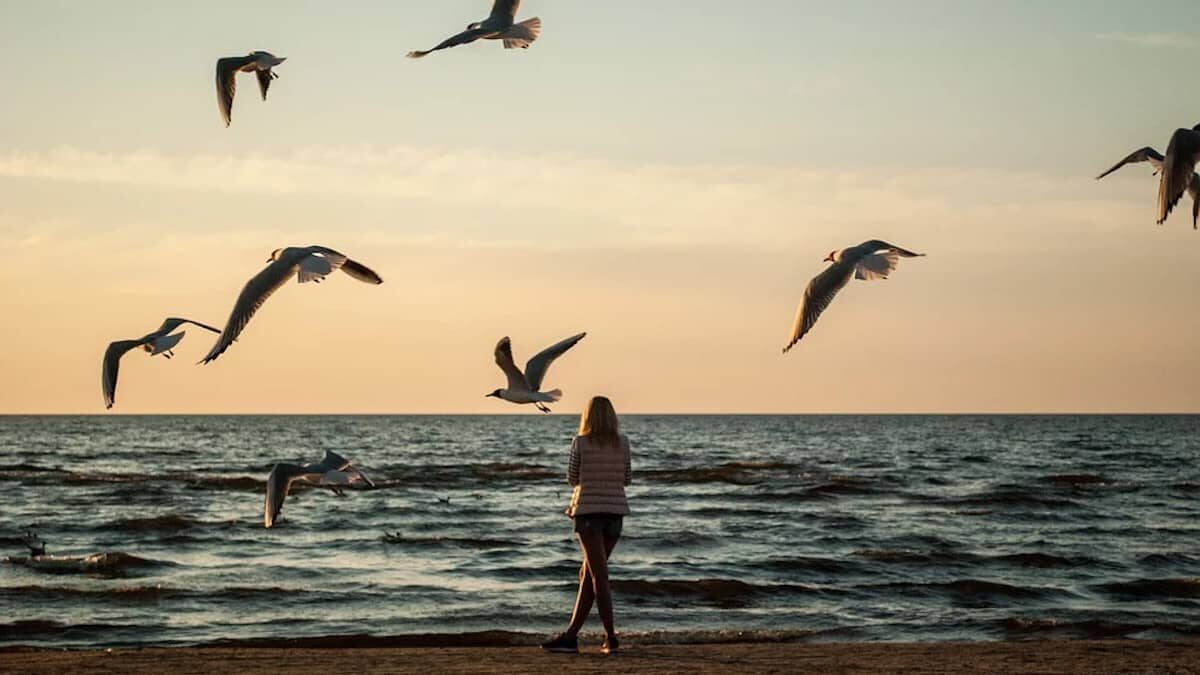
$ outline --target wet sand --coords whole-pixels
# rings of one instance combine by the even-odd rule
[[[187,672],[215,675],[229,673],[422,673],[476,673],[513,672],[560,675],[564,670],[573,673],[811,673],[1200,673],[1200,642],[1116,641],[807,644],[787,643],[671,645],[631,645],[618,655],[600,655],[597,645],[584,645],[581,655],[550,655],[531,647],[293,648],[176,648],[99,651],[8,651],[0,654],[0,673],[154,673]]]

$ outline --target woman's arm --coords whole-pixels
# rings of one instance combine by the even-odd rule
[[[569,485],[573,487],[579,485],[580,458],[578,440],[578,436],[572,440],[570,447],[568,472],[567,479]]]

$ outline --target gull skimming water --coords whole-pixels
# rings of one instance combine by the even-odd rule
[[[301,465],[282,463],[275,464],[268,476],[264,506],[264,526],[271,529],[278,520],[284,501],[293,483],[299,481],[330,489],[336,494],[343,497],[342,487],[360,485],[373,488],[375,484],[360,471],[352,467],[351,462],[343,457],[328,450],[320,462]]]

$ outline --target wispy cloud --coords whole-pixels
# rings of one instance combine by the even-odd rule
[[[207,213],[214,196],[267,195],[302,204],[315,195],[349,212],[373,203],[383,219],[402,218],[404,236],[467,239],[494,246],[525,244],[593,245],[616,241],[644,246],[704,245],[728,242],[772,248],[813,238],[879,236],[896,226],[916,235],[976,229],[1037,227],[1052,221],[1067,232],[1120,222],[1111,201],[1079,198],[1091,181],[1030,172],[938,167],[837,169],[779,165],[628,163],[565,156],[519,157],[473,152],[401,148],[313,148],[277,156],[190,155],[174,156],[147,152],[112,154],[69,148],[45,151],[0,153],[0,177],[119,186],[130,189],[179,191],[180,204],[194,202]],[[260,227],[278,226],[279,207],[261,213]],[[241,213],[219,200],[224,221]]]
[[[1200,45],[1200,40],[1191,35],[1176,33],[1150,33],[1128,32],[1107,32],[1098,34],[1094,37],[1101,40],[1120,42],[1147,47],[1190,48]]]

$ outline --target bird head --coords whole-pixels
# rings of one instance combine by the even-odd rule
[[[1198,124],[1193,127],[1194,132],[1195,131],[1200,131],[1200,124]]]
[[[490,393],[485,395],[485,397],[495,397],[500,398],[501,396],[501,389],[497,389]]]
[[[824,262],[837,262],[839,251],[835,250],[831,251],[823,261]]]
[[[283,249],[275,249],[270,255],[266,262],[269,263],[278,260],[282,253]]]

